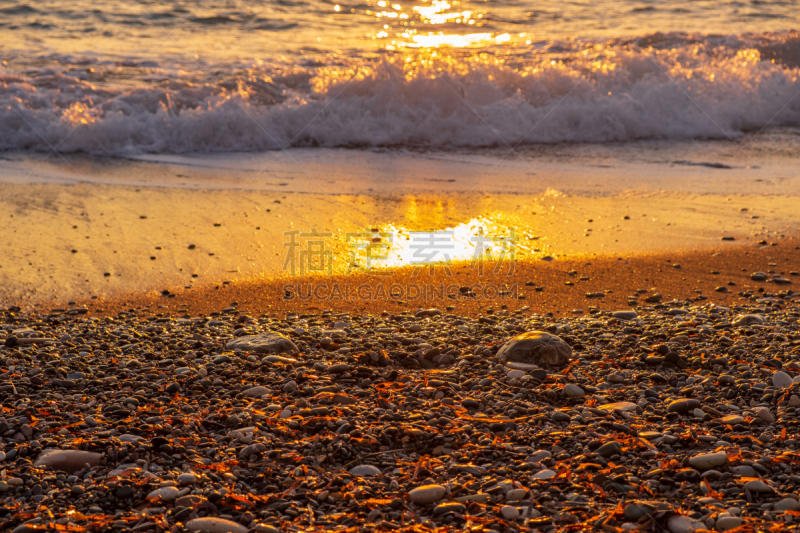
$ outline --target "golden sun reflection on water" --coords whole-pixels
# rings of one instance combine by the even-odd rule
[[[408,12],[405,7],[398,3],[391,4],[383,0],[379,0],[375,5],[379,10],[367,10],[366,14],[375,16],[378,21],[383,24],[382,29],[373,35],[372,39],[386,41],[385,47],[388,51],[404,48],[430,48],[445,47],[460,48],[491,44],[501,44],[511,41],[512,37],[507,33],[475,32],[466,33],[449,31],[425,31],[425,26],[449,25],[456,24],[471,28],[477,28],[483,25],[481,20],[486,12],[459,9],[460,0],[432,0],[419,5],[413,5]],[[526,34],[520,34],[521,39]]]
[[[451,227],[413,230],[403,226],[390,224],[362,233],[348,243],[352,269],[371,270],[406,267],[423,267],[461,262],[509,262],[521,259],[540,251],[530,244],[539,238],[528,232],[522,232],[514,225],[515,221],[506,214],[476,217]]]

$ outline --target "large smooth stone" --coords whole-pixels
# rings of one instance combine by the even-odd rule
[[[702,470],[708,470],[726,464],[728,459],[726,452],[719,452],[717,453],[701,454],[693,456],[689,461],[690,466]]]
[[[612,312],[612,317],[623,320],[630,320],[634,319],[638,317],[638,312],[631,310],[624,310],[620,311]]]
[[[507,505],[502,507],[500,512],[504,519],[509,520],[516,520],[519,516],[519,512],[517,508],[513,506]]]
[[[544,366],[562,366],[567,364],[573,349],[559,337],[545,332],[537,331],[530,331],[513,338],[503,345],[497,354],[498,360],[533,364]]]
[[[773,509],[780,511],[796,511],[800,510],[800,502],[794,498],[788,497],[774,504]]]
[[[566,397],[583,397],[585,394],[584,390],[580,387],[574,384],[567,384],[562,390],[562,394]]]
[[[539,479],[537,480],[545,479],[549,479],[554,477],[558,474],[554,471],[549,469],[545,469],[538,472],[532,476],[532,479]]]
[[[598,406],[598,409],[611,412],[620,411],[637,411],[638,406],[631,402],[626,402],[617,402],[605,404]]]
[[[745,483],[744,488],[751,492],[762,493],[770,493],[774,492],[774,489],[761,480],[752,480]]]
[[[154,490],[147,495],[147,499],[153,499],[157,498],[163,501],[172,501],[176,499],[180,495],[180,490],[175,487],[169,486],[168,487],[164,487]]]
[[[73,473],[82,469],[86,463],[93,467],[100,463],[101,457],[100,453],[76,450],[49,449],[42,452],[33,465],[38,466],[50,467],[57,470],[61,470],[65,472]]]
[[[768,408],[764,407],[758,407],[753,409],[754,413],[758,416],[758,418],[768,423],[774,423],[776,420],[775,416]]]
[[[794,381],[791,376],[786,373],[782,371],[779,371],[774,373],[772,377],[772,381],[773,385],[779,388],[790,388],[794,385]]]
[[[700,408],[701,404],[698,400],[694,399],[683,398],[672,401],[667,407],[667,411],[671,413],[678,413],[683,414],[687,413],[691,409]]]
[[[727,415],[717,420],[719,420],[723,425],[734,425],[742,423],[744,419],[741,415]]]
[[[274,332],[267,332],[254,335],[240,337],[228,342],[225,346],[229,349],[238,349],[249,352],[260,353],[285,353],[296,354],[300,352],[293,342],[284,336]]]
[[[609,457],[620,452],[622,448],[621,444],[615,441],[609,441],[596,450],[597,454],[603,457]]]
[[[624,508],[623,515],[628,521],[637,522],[643,517],[653,512],[655,508],[649,505],[642,503],[630,503]]]
[[[527,493],[527,489],[522,488],[513,489],[509,490],[506,494],[506,501],[518,501],[523,499]]]
[[[667,524],[668,528],[671,533],[691,533],[700,529],[705,529],[705,525],[698,521],[694,520],[687,516],[681,515],[673,515],[668,520]]]
[[[195,531],[207,533],[248,533],[248,528],[238,523],[225,519],[213,517],[205,517],[191,520],[186,523],[186,528],[191,531]]]
[[[355,476],[364,477],[379,475],[381,474],[381,470],[372,465],[358,465],[360,466],[353,467],[350,471],[351,474]]]
[[[409,492],[409,496],[412,502],[419,505],[426,505],[440,500],[444,497],[446,490],[442,485],[425,485],[415,488]]]
[[[762,324],[766,321],[761,315],[753,314],[739,315],[731,324],[736,327],[751,325],[756,324]]]
[[[243,395],[250,397],[255,397],[262,396],[270,391],[266,387],[260,386],[254,386],[243,391]]]
[[[732,516],[724,516],[716,519],[716,529],[719,531],[727,531],[741,526],[744,522],[743,518]]]
[[[736,466],[729,468],[734,475],[744,477],[755,477],[756,473],[754,468],[752,466],[744,465],[739,465],[741,466]]]

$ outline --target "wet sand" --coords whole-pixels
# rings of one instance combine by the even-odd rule
[[[650,308],[655,304],[674,300],[730,305],[757,301],[767,296],[797,289],[800,251],[789,238],[779,245],[739,245],[729,248],[711,248],[703,251],[638,254],[623,256],[585,256],[549,261],[542,260],[518,262],[512,273],[508,262],[484,264],[484,275],[467,262],[454,264],[449,271],[441,266],[435,267],[432,277],[429,268],[416,273],[413,268],[395,269],[390,276],[340,275],[223,282],[191,289],[167,289],[167,293],[130,293],[109,299],[81,299],[72,303],[87,307],[92,315],[110,315],[131,310],[161,315],[203,315],[233,306],[246,313],[279,317],[289,314],[314,314],[322,311],[366,313],[396,313],[431,307],[446,309],[463,316],[478,316],[487,311],[504,309],[559,316],[574,316],[602,310],[633,308]],[[750,279],[753,272],[763,272],[770,278],[778,275],[786,284]],[[67,307],[66,302],[51,301],[49,307]]]
[[[536,264],[544,255],[579,262],[596,258],[684,252],[755,247],[759,241],[780,243],[779,250],[793,247],[800,193],[792,159],[732,153],[726,148],[707,155],[690,144],[673,153],[653,142],[630,147],[552,147],[524,156],[401,153],[374,151],[296,150],[276,153],[209,156],[164,156],[130,160],[73,156],[62,158],[8,154],[0,161],[0,218],[3,222],[3,253],[0,257],[0,304],[27,307],[46,302],[114,298],[135,293],[181,292],[187,287],[212,289],[222,282],[260,282],[285,276],[287,230],[332,232],[327,245],[339,274],[346,269],[348,254],[343,237],[349,232],[391,227],[415,231],[443,230],[483,219],[518,231],[517,260]],[[682,163],[721,159],[729,169]]]
[[[0,304],[28,307],[42,302],[116,298],[125,294],[208,289],[227,281],[237,284],[265,281],[287,275],[282,269],[286,255],[284,232],[294,229],[328,231],[334,236],[329,242],[336,273],[346,270],[348,253],[343,236],[348,232],[393,225],[413,230],[446,229],[482,216],[498,224],[517,228],[520,246],[516,260],[539,265],[540,257],[555,256],[558,266],[569,260],[571,270],[599,258],[633,257],[644,253],[673,255],[684,252],[742,248],[755,253],[757,242],[778,243],[777,250],[794,249],[795,197],[722,196],[716,195],[693,196],[679,193],[633,193],[604,198],[562,194],[538,195],[469,194],[325,195],[255,191],[222,191],[87,185],[24,184],[12,192],[10,185],[0,185],[4,198],[4,252],[0,260]],[[636,288],[647,284],[642,280],[632,280]]]

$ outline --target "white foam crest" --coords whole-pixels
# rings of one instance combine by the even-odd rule
[[[32,77],[0,71],[0,149],[108,154],[173,153],[270,150],[291,146],[413,146],[439,149],[563,142],[610,142],[649,139],[679,140],[736,137],[765,127],[800,127],[800,72],[797,65],[800,43],[787,39],[698,38],[654,36],[645,41],[588,45],[572,42],[550,43],[546,48],[517,57],[480,59],[441,52],[434,58],[426,51],[389,56],[377,64],[357,59],[344,67],[322,68],[299,76],[291,86],[276,80],[243,75],[221,82],[152,84],[136,87],[95,85],[67,72],[43,71]]]

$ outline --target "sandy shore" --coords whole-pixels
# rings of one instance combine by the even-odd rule
[[[757,241],[779,242],[779,249],[794,248],[792,225],[797,203],[793,197],[727,197],[672,194],[635,194],[601,198],[561,195],[548,196],[518,195],[328,195],[227,191],[119,187],[103,185],[52,185],[22,185],[12,192],[9,185],[0,185],[5,201],[4,255],[0,261],[0,303],[27,306],[46,301],[113,297],[129,293],[215,286],[223,281],[242,282],[281,276],[286,253],[284,232],[294,229],[328,231],[335,235],[331,248],[339,271],[345,267],[347,254],[342,236],[348,232],[390,224],[414,230],[442,229],[466,223],[479,216],[522,229],[522,242],[528,250],[520,250],[516,259],[535,261],[547,254],[562,260],[635,255],[642,252],[674,254],[681,250],[707,250],[721,246],[753,250]],[[733,242],[721,242],[722,236],[736,238]]]
[[[295,151],[283,153],[145,158],[137,161],[79,157],[55,160],[39,157],[9,155],[0,161],[0,215],[4,220],[3,254],[0,258],[0,304],[28,307],[56,302],[106,300],[139,293],[155,302],[164,289],[180,296],[186,291],[216,291],[218,286],[274,287],[285,277],[286,232],[293,230],[331,232],[327,243],[336,274],[346,272],[349,256],[345,234],[370,229],[413,231],[443,230],[485,223],[515,229],[518,241],[516,259],[520,264],[531,263],[514,281],[536,281],[543,256],[556,257],[553,269],[585,271],[611,260],[657,255],[656,265],[680,253],[698,253],[698,261],[713,251],[745,249],[756,255],[758,242],[776,243],[752,268],[769,269],[769,254],[795,249],[797,207],[800,191],[787,160],[759,161],[759,168],[747,167],[742,156],[722,154],[730,169],[670,162],[681,154],[665,154],[658,148],[619,149],[611,156],[595,146],[563,159],[541,155],[522,161],[483,155],[412,154],[347,151]],[[643,280],[631,278],[632,285],[613,292],[622,300],[635,288],[653,289]],[[681,155],[702,162],[701,152]],[[789,271],[792,258],[786,255],[782,263]],[[209,299],[187,296],[186,301]]]
[[[110,315],[131,310],[164,316],[185,314],[195,316],[234,306],[243,313],[279,317],[289,313],[312,314],[324,311],[380,314],[433,307],[467,316],[478,316],[490,310],[519,310],[540,314],[552,313],[556,316],[575,316],[603,310],[631,308],[650,308],[659,303],[674,300],[695,302],[697,306],[712,303],[726,306],[758,301],[766,297],[796,289],[799,250],[788,242],[775,246],[763,245],[653,254],[635,254],[624,257],[600,256],[518,262],[512,273],[505,261],[495,275],[496,264],[486,264],[483,276],[468,263],[458,263],[449,271],[437,266],[432,277],[428,270],[416,274],[412,268],[398,269],[389,276],[344,275],[244,280],[218,283],[189,289],[172,289],[167,294],[132,292],[109,298],[78,300],[75,305],[86,306],[93,315]],[[753,272],[763,272],[770,278],[778,275],[786,284],[751,279]],[[65,302],[53,301],[41,307],[65,307]]]

